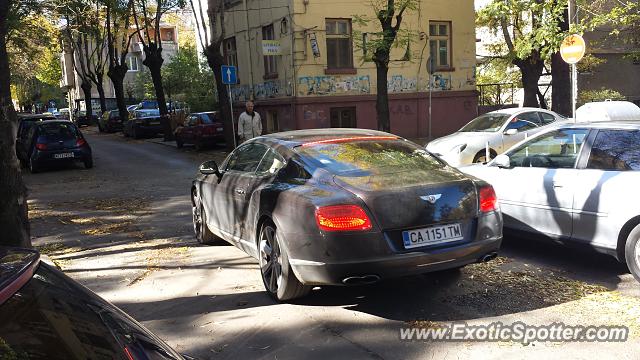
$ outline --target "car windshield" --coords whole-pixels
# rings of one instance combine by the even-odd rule
[[[432,168],[439,168],[443,165],[419,146],[400,139],[386,140],[371,140],[364,138],[359,140],[344,142],[339,139],[335,142],[326,142],[308,143],[296,148],[297,152],[305,157],[313,160],[318,166],[326,169],[332,173],[342,176],[362,176],[386,173],[395,173],[415,169]]]
[[[489,113],[480,116],[474,119],[467,124],[458,131],[463,132],[495,132],[499,130],[510,115],[502,113]]]
[[[142,117],[159,116],[159,111],[158,109],[154,109],[152,110],[141,110],[137,112],[137,117],[141,118]]]

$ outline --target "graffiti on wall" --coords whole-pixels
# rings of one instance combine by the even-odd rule
[[[446,75],[442,74],[434,74],[431,78],[431,89],[434,90],[440,90],[444,91],[451,90],[452,88],[452,78],[450,74]]]
[[[234,102],[243,102],[249,100],[253,94],[255,99],[262,99],[275,98],[287,96],[291,96],[290,88],[285,81],[268,81],[254,85],[253,90],[250,85],[243,85],[233,86],[231,90],[231,95]]]
[[[298,94],[301,96],[316,95],[349,95],[366,94],[370,93],[370,77],[368,76],[320,76],[302,77],[298,78]]]
[[[388,93],[409,92],[413,92],[417,91],[417,78],[408,78],[401,75],[393,75],[388,81]]]

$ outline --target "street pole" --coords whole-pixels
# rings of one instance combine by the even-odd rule
[[[231,86],[232,85],[228,84],[228,94],[230,106],[230,113],[231,118],[233,139],[234,149],[237,147],[236,138],[236,133],[234,117],[233,108],[233,100],[231,92]]]
[[[571,85],[572,91],[571,89],[572,113],[572,117],[575,124],[576,121],[576,107],[578,86],[577,81],[577,67],[575,63],[571,65]],[[574,20],[575,13],[577,9],[572,8],[575,4],[574,0],[568,0],[568,10],[569,30],[571,34],[571,25]]]
[[[429,82],[428,80],[429,88],[429,105],[428,116],[429,114],[428,131],[429,141],[433,140],[432,139],[432,86],[431,82],[432,80],[432,76],[433,75],[429,74]]]

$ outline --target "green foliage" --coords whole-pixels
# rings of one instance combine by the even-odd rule
[[[374,16],[356,14],[352,16],[353,24],[359,28],[353,30],[356,48],[360,51],[362,61],[373,61],[373,56],[378,50],[389,51],[394,48],[405,48],[410,49],[409,46],[418,36],[417,31],[407,29],[401,26],[397,28],[395,35],[392,30],[386,29],[381,26],[381,22],[391,14],[396,17],[393,26],[397,26],[397,15],[401,10],[405,16],[408,12],[416,10],[420,0],[397,0],[393,2],[393,7],[390,9],[388,0],[371,0],[370,7]],[[402,61],[410,60],[412,52],[408,51]],[[376,30],[372,30],[367,29],[375,24]]]
[[[625,96],[624,96],[619,92],[615,90],[611,89],[607,89],[603,87],[599,90],[590,90],[580,91],[578,97],[578,104],[583,104],[589,102],[593,102],[609,100],[626,100]]]
[[[35,74],[36,78],[43,83],[53,86],[59,86],[59,84],[62,74],[60,59],[60,52],[52,48],[45,48],[42,52],[42,58],[36,65]]]
[[[601,27],[610,29],[609,36],[607,40],[630,50],[627,58],[634,61],[640,60],[640,2],[633,0],[619,0],[615,1],[603,0],[593,0],[586,5],[590,16],[587,28],[591,30]]]
[[[154,99],[156,95],[154,88],[150,71],[147,67],[140,67],[140,69],[137,73],[134,81],[132,85],[132,89],[133,97],[139,100],[146,99]]]
[[[495,55],[500,55],[511,61],[515,59],[528,59],[534,52],[538,52],[543,59],[547,59],[558,50],[562,40],[567,34],[561,31],[558,24],[563,15],[566,5],[566,1],[518,0],[492,0],[489,4],[478,11],[477,16],[477,26],[485,29],[501,40],[487,47]]]
[[[595,68],[607,62],[607,60],[593,55],[594,54],[586,54],[580,62],[576,64],[577,66],[578,72],[583,73],[588,73],[593,72]]]

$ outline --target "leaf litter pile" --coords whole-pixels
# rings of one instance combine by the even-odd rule
[[[609,291],[605,287],[571,279],[551,270],[533,267],[526,264],[512,264],[508,258],[500,257],[490,262],[470,265],[462,269],[462,279],[458,285],[464,287],[472,289],[449,300],[455,305],[469,307],[487,316],[501,315],[501,314],[533,310],[577,300],[589,295]]]

